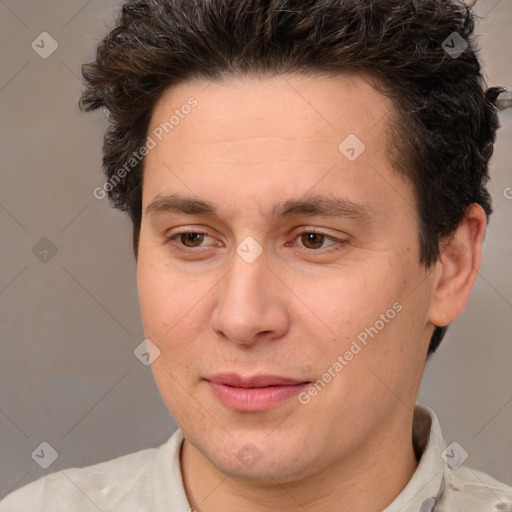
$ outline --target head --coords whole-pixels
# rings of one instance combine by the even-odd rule
[[[329,445],[345,450],[369,438],[373,428],[397,406],[382,382],[414,401],[426,357],[436,350],[449,324],[465,307],[474,281],[485,225],[492,210],[486,185],[497,125],[496,90],[486,90],[473,41],[474,17],[466,4],[446,1],[350,0],[243,2],[236,0],[131,0],[124,3],[121,17],[99,46],[95,61],[83,67],[86,88],[81,99],[82,110],[107,109],[109,124],[103,147],[108,196],[114,206],[129,213],[133,226],[133,245],[138,264],[138,285],[145,333],[162,351],[152,368],[163,398],[181,428],[200,445],[201,432],[208,431],[212,441],[209,457],[220,467],[233,470],[221,452],[226,440],[232,439],[235,452],[250,439],[268,453],[281,448],[286,437],[290,450],[302,446],[304,468],[329,458]],[[273,373],[330,385],[302,396],[304,402],[246,415],[212,403],[206,377],[234,368],[241,374]],[[468,46],[459,56],[447,53],[445,41],[456,32]],[[322,446],[306,438],[307,430],[321,425],[325,433]],[[375,406],[365,429],[357,426],[371,402]],[[278,459],[269,460],[269,467],[280,471]],[[249,252],[256,257],[250,263],[241,253]],[[292,419],[275,428],[287,413]],[[199,407],[190,406],[191,394]]]

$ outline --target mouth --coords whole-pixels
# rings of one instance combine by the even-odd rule
[[[307,381],[274,375],[257,375],[249,377],[242,377],[236,374],[217,374],[204,379],[213,395],[225,406],[234,410],[248,412],[255,412],[264,411],[274,407],[292,397],[297,395],[311,383]]]

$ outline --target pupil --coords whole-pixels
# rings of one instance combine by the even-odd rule
[[[184,233],[186,234],[182,234],[182,241],[186,246],[188,242],[191,242],[192,247],[193,246],[200,245],[203,239],[203,235],[199,233]]]
[[[323,237],[325,236],[317,233],[307,233],[302,235],[302,241],[305,246],[308,246],[308,244],[315,246],[313,247],[307,247],[310,248],[317,248],[321,247],[323,243]]]

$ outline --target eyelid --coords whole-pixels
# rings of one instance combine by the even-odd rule
[[[299,234],[308,233],[312,233],[321,234],[327,237],[334,238],[335,238],[334,235],[331,235],[324,230],[324,229],[313,226],[302,226],[298,228],[297,228],[296,232]]]
[[[181,234],[192,233],[203,234],[214,237],[211,233],[213,231],[198,225],[185,225],[187,226],[182,226],[174,228],[169,229],[165,231],[165,237],[175,236]],[[172,232],[172,235],[169,234]]]

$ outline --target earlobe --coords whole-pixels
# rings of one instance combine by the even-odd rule
[[[440,256],[436,266],[429,320],[433,324],[437,326],[446,326],[453,322],[464,310],[468,303],[481,265],[482,246],[487,224],[485,212],[480,205],[473,203],[468,208],[467,213],[452,236],[442,242],[440,246]]]

